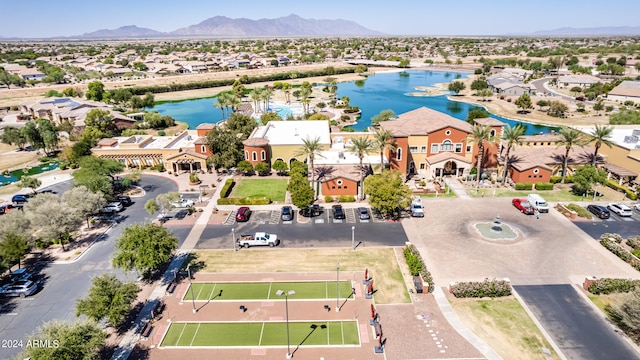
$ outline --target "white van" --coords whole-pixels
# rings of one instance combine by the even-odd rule
[[[536,209],[541,213],[548,213],[549,211],[549,206],[548,204],[540,195],[536,194],[529,194],[527,197],[528,202]]]
[[[411,210],[411,216],[414,217],[424,217],[424,210],[422,204],[421,198],[418,196],[414,196],[412,197]]]

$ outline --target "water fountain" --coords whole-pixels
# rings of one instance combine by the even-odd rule
[[[498,241],[512,241],[518,239],[518,235],[511,226],[503,222],[502,221],[499,213],[492,222],[486,222],[473,224],[475,228],[482,237],[487,240]]]

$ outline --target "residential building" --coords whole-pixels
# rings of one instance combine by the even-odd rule
[[[608,93],[607,98],[612,101],[616,101],[623,102],[630,100],[636,103],[640,103],[640,81],[625,80],[614,88]]]

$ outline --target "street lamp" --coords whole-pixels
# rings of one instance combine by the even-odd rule
[[[277,296],[280,296],[285,295],[286,319],[287,343],[287,349],[286,359],[290,359],[293,358],[293,354],[291,353],[290,346],[289,319],[288,308],[288,296],[296,295],[294,290],[287,291],[289,292],[285,292],[282,290],[277,290],[276,293]]]
[[[340,311],[339,300],[339,263],[337,263],[336,268],[337,273],[336,282],[336,308],[335,306],[336,312],[338,312]]]
[[[598,192],[598,186],[600,185],[597,181],[595,184],[595,188],[593,200],[594,201],[596,200],[596,196]]]
[[[194,292],[192,283],[191,279],[190,264],[187,267],[189,281],[190,285],[192,301],[192,312],[194,313],[198,312],[197,311],[195,304]]]
[[[236,243],[235,232],[235,228],[232,228],[231,230],[232,234],[233,248],[234,251],[237,251]]]
[[[354,236],[355,226],[353,226],[351,227],[352,233],[352,250],[355,250],[355,238]]]

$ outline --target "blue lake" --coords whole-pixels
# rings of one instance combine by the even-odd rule
[[[353,128],[358,131],[365,130],[370,124],[370,119],[382,110],[391,109],[398,115],[411,110],[424,106],[450,115],[461,120],[466,119],[468,111],[479,107],[470,104],[448,100],[447,95],[433,96],[412,96],[408,94],[421,92],[415,87],[428,87],[434,84],[449,82],[459,78],[464,78],[468,75],[463,73],[419,70],[421,71],[388,72],[372,75],[363,81],[338,83],[337,98],[345,96],[350,99],[350,105],[357,106],[362,110],[361,117]],[[186,122],[192,130],[201,123],[216,123],[222,119],[222,111],[213,107],[216,98],[205,98],[203,99],[189,100],[159,104],[152,108],[162,114],[171,116],[179,121]],[[511,125],[520,123],[527,126],[527,134],[548,133],[552,128],[507,119],[494,115],[490,116]]]

